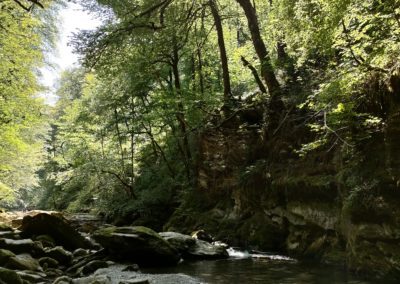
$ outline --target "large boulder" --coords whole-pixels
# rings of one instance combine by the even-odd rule
[[[93,238],[114,256],[121,258],[128,259],[143,266],[157,266],[174,265],[178,263],[180,259],[178,252],[156,232],[148,228],[140,226],[130,227],[114,227],[112,226],[95,231]]]
[[[19,284],[23,284],[23,281],[16,271],[3,268],[4,267],[0,267],[0,283],[6,283]]]
[[[69,249],[73,250],[79,248],[90,248],[92,244],[81,235],[69,224],[67,220],[58,214],[40,213],[34,216],[25,216],[23,219],[22,224],[20,228],[22,232],[21,235],[26,237],[30,237],[42,235],[47,235],[54,239],[57,244]]]
[[[3,266],[9,262],[9,259],[15,256],[15,254],[8,250],[2,249],[0,249],[0,266]]]
[[[174,232],[162,232],[158,234],[165,240],[174,248],[180,253],[184,256],[189,250],[191,248],[196,245],[196,239],[188,235],[186,235]]]
[[[56,246],[58,247],[46,249],[45,252],[45,256],[51,258],[55,260],[59,263],[63,265],[69,265],[71,262],[73,258],[73,256],[71,252],[67,251],[60,246]]]
[[[229,257],[228,253],[224,246],[215,245],[208,242],[191,237],[191,236],[173,232],[163,232],[159,234],[173,247],[178,251],[179,251],[184,259],[223,259]]]
[[[5,266],[8,268],[13,269],[21,270],[38,271],[42,271],[42,269],[38,261],[28,254],[19,254],[21,255],[17,255],[10,258]]]
[[[225,248],[226,247],[211,244],[205,241],[201,240],[196,240],[196,242],[194,246],[189,249],[187,253],[187,257],[197,259],[222,259],[230,257],[228,253]]]

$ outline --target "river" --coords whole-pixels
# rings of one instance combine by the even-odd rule
[[[343,283],[354,284],[393,284],[399,282],[363,280],[348,272],[344,269],[336,266],[318,265],[314,263],[304,263],[291,259],[275,255],[265,254],[266,257],[231,257],[225,260],[216,260],[202,261],[184,262],[177,266],[172,268],[152,269],[143,270],[143,272],[152,273],[182,273],[194,277],[202,283],[234,284],[259,283],[288,284],[339,284]]]

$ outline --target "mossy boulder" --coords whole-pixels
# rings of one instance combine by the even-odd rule
[[[12,269],[24,270],[35,271],[42,271],[42,269],[38,261],[28,254],[22,254],[11,257],[7,262],[6,267]]]
[[[180,253],[184,259],[221,259],[226,258],[229,256],[226,250],[223,246],[218,246],[202,240],[196,239],[188,235],[172,232],[163,232],[159,234],[173,247]]]
[[[2,249],[0,249],[0,266],[3,266],[8,263],[8,262],[10,258],[15,256],[15,254],[8,250]]]
[[[91,248],[91,243],[87,240],[78,232],[71,226],[67,220],[58,214],[40,213],[34,216],[24,216],[21,227],[22,235],[26,237],[30,237],[42,235],[47,235],[51,237],[56,243],[56,244],[72,250],[79,248]]]
[[[66,250],[62,247],[61,246],[57,246],[57,247],[46,249],[45,252],[46,257],[52,258],[53,259],[57,261],[61,264],[66,265],[70,264],[73,258],[73,257],[72,253]]]
[[[23,284],[23,281],[19,275],[13,270],[8,269],[1,267],[0,268],[0,283],[6,283],[19,284]]]
[[[129,260],[143,266],[160,266],[173,265],[177,264],[180,259],[178,251],[176,250],[156,232],[148,228],[140,226],[128,227],[116,227],[112,226],[95,231],[93,238],[115,257]]]

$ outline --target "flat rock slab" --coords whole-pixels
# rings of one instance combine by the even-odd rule
[[[189,276],[182,274],[145,274],[128,271],[124,271],[125,266],[121,265],[116,265],[111,267],[97,270],[94,274],[88,277],[79,278],[72,280],[72,284],[90,284],[94,283],[99,284],[166,284],[200,284],[201,281]]]
[[[135,227],[108,227],[98,230],[94,233],[93,238],[100,244],[110,253],[114,256],[128,260],[143,266],[162,266],[175,265],[179,262],[180,258],[178,251],[176,250],[156,232],[146,227],[137,226]]]

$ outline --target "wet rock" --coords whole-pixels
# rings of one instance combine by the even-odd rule
[[[10,258],[15,256],[15,254],[8,250],[0,249],[0,266],[3,266],[8,263]]]
[[[131,264],[133,265],[129,265],[125,267],[122,271],[126,272],[124,271],[138,272],[140,269],[138,265],[136,264]]]
[[[24,283],[22,279],[14,270],[10,270],[2,267],[0,267],[0,283],[15,284],[22,284]]]
[[[42,248],[40,243],[35,242],[30,239],[15,240],[11,239],[0,239],[0,248],[6,249],[11,251],[17,254],[22,253],[28,253],[35,256],[42,256],[44,253],[43,248]]]
[[[180,259],[177,251],[166,241],[158,234],[152,230],[145,227],[138,226],[134,227],[109,227],[98,230],[93,235],[94,239],[113,255],[119,258],[124,258],[144,266],[158,266],[173,265],[177,264]]]
[[[193,237],[192,238],[208,242],[208,243],[212,243],[214,241],[212,236],[208,233],[203,230],[200,230],[193,232],[191,236]]]
[[[28,254],[21,254],[10,258],[7,263],[5,267],[12,269],[24,270],[37,271],[42,271],[42,269],[38,261]]]
[[[69,249],[86,248],[90,248],[91,246],[90,242],[81,235],[69,224],[67,220],[58,214],[40,213],[34,216],[24,216],[21,227],[22,235],[28,237],[36,236],[41,235],[47,235],[52,237],[57,244]]]
[[[20,236],[20,231],[16,230],[12,230],[14,231],[0,231],[0,238],[9,239],[17,240],[22,238]]]
[[[196,240],[196,242],[194,246],[189,249],[186,255],[186,257],[190,258],[199,259],[222,259],[227,258],[230,256],[229,255],[225,248],[221,246],[216,246],[209,243],[205,241],[200,240]]]
[[[79,272],[83,275],[87,275],[92,273],[101,268],[107,268],[108,266],[107,262],[99,260],[95,260],[91,261],[81,268]]]
[[[34,238],[34,240],[42,243],[43,247],[49,247],[51,248],[56,246],[55,243],[54,239],[51,236],[47,235],[40,235]]]
[[[62,247],[60,246],[58,246],[50,249],[46,249],[45,252],[46,257],[48,257],[53,259],[57,261],[61,264],[63,265],[67,265],[71,263],[73,257],[71,252],[70,252],[66,250]]]
[[[61,270],[57,268],[47,268],[45,272],[47,276],[54,279],[55,278],[60,277],[64,275],[64,272]]]
[[[2,222],[0,222],[0,232],[14,231],[12,230],[14,229],[10,226]]]
[[[72,282],[74,284],[113,284],[112,280],[111,279],[108,275],[94,275],[96,276],[91,276],[83,278],[74,279]]]
[[[18,271],[17,274],[24,280],[26,280],[23,282],[32,283],[43,283],[46,277],[46,274],[41,273],[37,273],[30,271]]]
[[[140,279],[138,280],[134,280],[120,281],[119,284],[150,284],[149,280],[145,279],[141,280]]]
[[[55,280],[52,284],[71,284],[72,282],[72,278],[71,278],[67,276],[62,276],[56,279]]]
[[[144,274],[128,271],[123,271],[124,266],[120,265],[117,265],[112,267],[100,269],[96,271],[93,275],[86,277],[75,279],[73,281],[74,284],[92,284],[96,283],[107,284],[126,284],[141,283],[164,284],[168,283],[179,284],[200,284],[200,282],[193,278],[182,274]]]
[[[220,259],[227,258],[228,254],[226,250],[227,246],[220,242],[216,242],[212,244],[202,240],[196,239],[188,235],[172,232],[163,232],[159,235],[171,244],[170,245],[180,252],[184,259]]]
[[[162,232],[158,234],[165,240],[174,248],[182,254],[186,254],[189,249],[195,245],[196,241],[195,239],[188,235],[186,235],[174,232]]]
[[[59,266],[59,262],[56,260],[52,258],[48,257],[43,257],[39,259],[39,263],[42,267],[46,269],[49,268],[57,268]]]
[[[86,256],[90,253],[87,250],[79,248],[80,249],[76,249],[73,253],[73,257],[76,258],[84,256]]]

